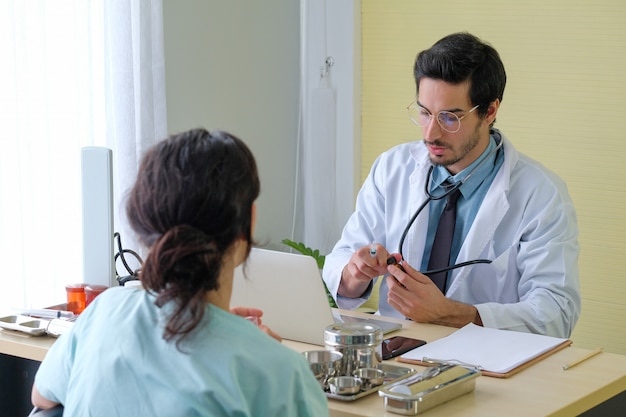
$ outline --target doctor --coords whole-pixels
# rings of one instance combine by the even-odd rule
[[[507,81],[504,67],[496,50],[471,34],[457,33],[445,37],[417,56],[414,67],[417,97],[408,109],[411,119],[422,128],[424,140],[399,145],[385,152],[377,158],[357,197],[356,208],[344,228],[341,238],[326,259],[323,274],[325,282],[341,308],[354,309],[367,300],[377,279],[381,279],[379,314],[457,327],[472,323],[488,327],[565,337],[569,337],[579,317],[581,308],[578,265],[578,234],[575,211],[564,182],[541,164],[518,152],[504,135],[493,127]],[[446,180],[461,190],[456,205],[456,217],[448,265],[477,260],[482,262],[456,268],[443,273],[442,290],[423,271],[427,271],[440,216],[446,203],[444,184]],[[400,265],[387,265],[391,255]]]

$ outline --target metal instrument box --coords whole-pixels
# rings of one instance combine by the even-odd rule
[[[384,398],[384,406],[386,411],[404,415],[415,415],[462,395],[471,392],[475,389],[475,379],[480,375],[480,371],[459,366],[445,364],[429,368],[423,372],[397,382],[379,388],[379,395]]]

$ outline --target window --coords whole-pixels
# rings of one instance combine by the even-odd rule
[[[3,277],[0,305],[3,309],[27,307],[39,308],[65,301],[65,283],[82,281],[82,255],[80,151],[83,146],[106,146],[114,150],[115,194],[118,199],[134,178],[139,153],[166,134],[165,120],[161,1],[150,0],[128,4],[83,0],[7,1],[0,3],[0,48],[3,64],[0,69],[0,118],[2,151],[0,157],[0,248]],[[116,229],[124,229],[123,221],[116,215]],[[152,89],[137,87],[146,85],[146,77]],[[124,241],[132,244],[133,240],[128,236]]]

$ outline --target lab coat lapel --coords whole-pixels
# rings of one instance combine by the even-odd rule
[[[504,219],[510,207],[507,195],[512,168],[517,161],[518,156],[506,138],[502,136],[504,144],[505,161],[484,198],[483,205],[477,214],[459,252],[456,262],[478,259],[489,259],[491,243],[496,230]],[[453,270],[451,275],[453,282],[445,295],[451,296],[459,289],[471,271],[471,266]]]
[[[406,260],[418,270],[421,263],[425,245],[425,237],[428,231],[429,210],[427,205],[418,216],[414,223],[408,232],[404,243],[403,252]],[[427,197],[424,191],[425,182],[427,179],[427,174],[430,164],[427,152],[424,156],[418,156],[413,149],[413,155],[417,162],[416,167],[409,179],[410,185],[410,200],[406,212],[406,218],[405,223],[407,223],[419,207],[423,204]]]

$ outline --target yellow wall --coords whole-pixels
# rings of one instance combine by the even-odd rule
[[[587,348],[602,346],[608,351],[626,354],[626,275],[624,268],[626,241],[626,177],[626,2],[615,0],[585,1],[569,0],[509,2],[492,0],[432,2],[409,0],[362,0],[362,95],[362,179],[366,175],[375,157],[384,150],[398,143],[421,138],[419,129],[408,120],[405,108],[414,98],[415,88],[412,76],[412,65],[417,52],[430,46],[440,38],[452,32],[469,31],[489,42],[499,51],[507,70],[508,82],[496,124],[521,151],[540,161],[564,178],[577,208],[581,248],[580,261],[583,312],[572,337],[576,346]]]

